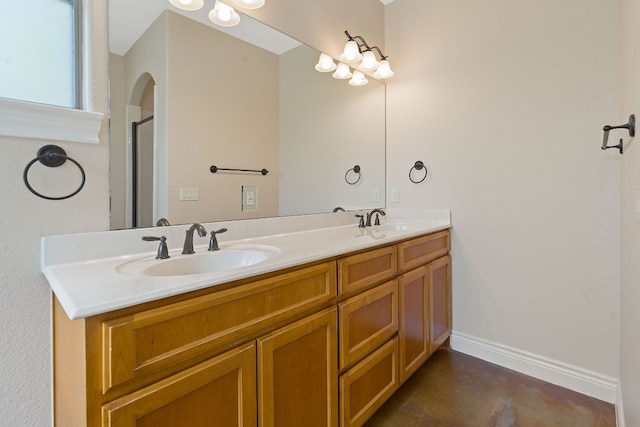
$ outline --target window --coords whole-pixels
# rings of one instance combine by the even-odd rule
[[[80,22],[80,0],[0,0],[0,97],[73,108],[81,108],[81,97]]]

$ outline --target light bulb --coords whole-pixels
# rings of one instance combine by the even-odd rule
[[[381,79],[385,79],[393,76],[394,74],[395,73],[391,70],[389,62],[385,59],[381,61],[380,62],[376,71],[373,76],[376,78]]]
[[[353,76],[349,82],[350,85],[355,86],[361,86],[365,85],[369,82],[368,81],[365,76],[361,71],[356,70],[353,72]]]
[[[345,45],[343,52],[340,57],[340,60],[344,62],[350,63],[358,61],[362,59],[362,55],[359,50],[357,43],[353,40],[349,40]]]
[[[248,9],[256,9],[260,8],[265,5],[265,0],[233,0],[236,5],[243,8]]]
[[[359,67],[360,70],[365,71],[371,71],[375,70],[378,65],[378,61],[376,60],[375,55],[372,51],[365,51],[363,54],[362,62],[360,66]]]
[[[180,9],[184,10],[193,11],[202,8],[204,4],[204,0],[169,0],[172,5]]]
[[[217,0],[216,1],[214,7],[209,13],[209,17],[211,21],[218,25],[228,27],[233,26],[239,23],[240,18],[237,12],[231,7]]]
[[[337,66],[337,68],[335,72],[334,72],[332,76],[337,79],[347,79],[352,77],[352,74],[348,65],[344,63],[340,62]]]
[[[318,63],[316,64],[315,69],[320,72],[330,72],[335,70],[336,69],[336,65],[333,60],[333,58],[326,54],[322,53],[321,52]]]

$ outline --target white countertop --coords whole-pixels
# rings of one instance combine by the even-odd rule
[[[117,232],[89,233],[77,235],[43,237],[42,245],[42,271],[70,319],[82,318],[142,303],[303,264],[450,228],[451,224],[449,211],[399,211],[394,215],[388,214],[383,220],[382,227],[357,228],[353,220],[353,213],[340,216],[350,224],[321,227],[326,224],[325,216],[308,216],[302,221],[311,221],[316,224],[316,228],[294,231],[287,231],[283,233],[263,234],[268,231],[220,234],[220,251],[239,245],[266,245],[278,248],[280,252],[257,264],[213,273],[173,276],[153,276],[120,273],[117,268],[123,264],[137,260],[145,262],[163,262],[155,260],[157,242],[144,242],[143,246],[138,246],[142,234],[162,234],[177,236],[170,248],[171,259],[192,256],[180,254],[186,226],[179,226]],[[384,223],[412,223],[410,230],[383,230]],[[116,256],[119,245],[121,250],[131,246],[144,248],[149,250]],[[198,239],[196,233],[196,243],[204,243],[194,246],[196,253],[207,252],[208,239]],[[215,230],[218,226],[239,227],[238,222],[204,224],[207,230]],[[88,244],[97,246],[100,257],[94,257]],[[240,226],[250,229],[257,225],[247,223],[245,219]],[[117,245],[112,233],[119,233]],[[335,222],[336,215],[330,215],[331,222]],[[233,236],[235,240],[225,239]],[[255,238],[249,234],[258,234]]]

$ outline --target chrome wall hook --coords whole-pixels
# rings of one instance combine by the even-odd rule
[[[604,150],[611,148],[615,148],[619,149],[620,154],[623,154],[623,140],[621,137],[619,144],[614,146],[608,146],[608,142],[609,132],[614,129],[627,129],[630,137],[635,137],[635,114],[630,115],[628,123],[621,125],[615,126],[605,125],[603,128],[604,133],[603,137],[603,141],[601,149]]]

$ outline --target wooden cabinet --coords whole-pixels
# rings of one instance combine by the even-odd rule
[[[446,341],[451,332],[451,277],[450,258],[447,254],[450,248],[450,236],[448,231],[445,231],[398,244],[399,270],[406,272],[398,278],[399,285],[400,315],[399,336],[400,378],[402,383],[421,366],[434,351]]]
[[[58,301],[54,299],[54,420],[57,427],[237,426],[284,427],[361,426],[451,333],[451,268],[449,231],[443,231],[393,244],[242,280],[78,320],[69,320]]]
[[[102,407],[102,427],[183,427],[213,427],[256,426],[256,352],[254,343],[250,343],[204,362],[152,385],[108,403]]]
[[[336,309],[332,308],[311,316],[275,331],[257,340],[258,350],[258,368],[259,426],[264,427],[333,427],[338,425],[337,362],[337,322]]]

